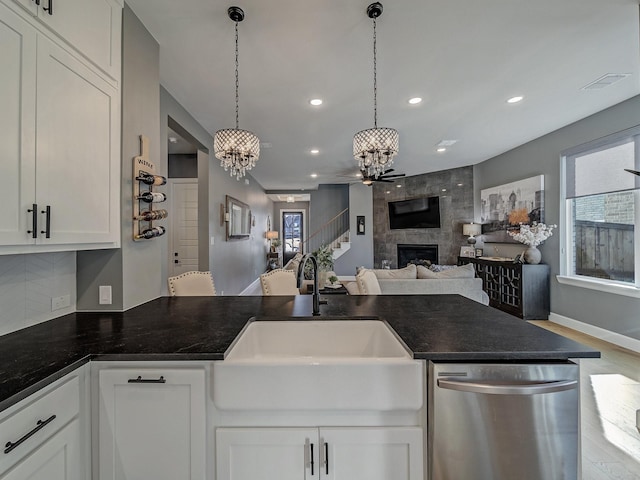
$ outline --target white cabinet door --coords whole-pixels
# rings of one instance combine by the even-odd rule
[[[120,80],[120,43],[122,6],[114,0],[40,0],[40,7],[38,11],[38,18],[58,35],[117,82]],[[50,15],[49,6],[53,7]]]
[[[0,480],[82,480],[81,439],[80,419],[76,418],[61,430],[35,450],[22,461],[0,478]]]
[[[164,479],[203,480],[205,476],[205,428],[206,424],[205,403],[205,370],[185,369],[104,369],[99,372],[99,455],[99,480]]]
[[[119,242],[119,96],[117,90],[79,61],[43,36],[38,36],[36,179],[37,203],[41,212],[50,206],[50,238],[40,234],[39,242],[46,244]],[[46,213],[39,216],[40,231],[46,229]]]
[[[320,428],[321,460],[321,478],[328,480],[423,480],[423,436],[422,429],[413,427],[373,427],[369,428]]]
[[[118,0],[12,0],[36,18],[36,23],[40,26],[45,25],[48,29],[48,35],[54,34],[109,76],[114,85],[118,86],[121,78],[121,44],[122,2]]]
[[[5,6],[0,4],[0,75],[0,165],[0,244],[20,245],[36,242],[27,231],[31,229],[33,212],[28,212],[35,200],[35,112],[36,34],[32,27]]]
[[[415,427],[388,427],[348,428],[219,428],[216,433],[217,450],[217,480],[300,480],[316,478],[330,480],[423,480],[422,429]]]
[[[300,480],[318,478],[319,467],[318,442],[318,428],[219,428],[216,432],[216,462],[217,480]]]

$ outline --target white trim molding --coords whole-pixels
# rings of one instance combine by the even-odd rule
[[[549,317],[549,321],[572,329],[627,349],[640,353],[640,340],[629,337],[592,325],[564,316],[552,312]]]
[[[595,290],[614,294],[627,296],[636,298],[640,298],[640,288],[630,284],[625,284],[603,280],[596,279],[591,277],[582,277],[562,275],[555,275],[559,283],[573,286]]]

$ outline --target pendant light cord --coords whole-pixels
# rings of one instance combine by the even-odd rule
[[[236,113],[236,130],[240,129],[239,128],[239,96],[238,92],[239,88],[239,83],[238,64],[239,66],[238,57],[238,23],[236,20],[235,25],[235,91]]]
[[[374,81],[373,85],[374,97],[374,126],[377,130],[377,47],[376,24],[376,16],[373,19],[373,65]]]

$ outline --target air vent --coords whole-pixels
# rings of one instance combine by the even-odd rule
[[[609,86],[631,75],[627,73],[620,73],[612,74],[614,73],[609,73],[582,87],[582,90],[592,90],[601,89]]]

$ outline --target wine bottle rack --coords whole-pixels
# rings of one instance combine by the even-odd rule
[[[149,185],[138,179],[148,175],[157,176],[155,165],[149,157],[149,139],[145,136],[140,134],[140,155],[133,158],[133,174],[132,178],[133,190],[133,240],[136,241],[148,240],[143,236],[143,232],[150,230],[155,230],[156,235],[150,238],[156,238],[166,232],[166,228],[160,225],[154,224],[156,221],[167,217],[166,210],[158,208],[154,210],[155,203],[145,202],[139,197],[147,191],[155,195],[154,189],[155,185]],[[151,219],[140,218],[141,214],[146,211],[150,212]]]

